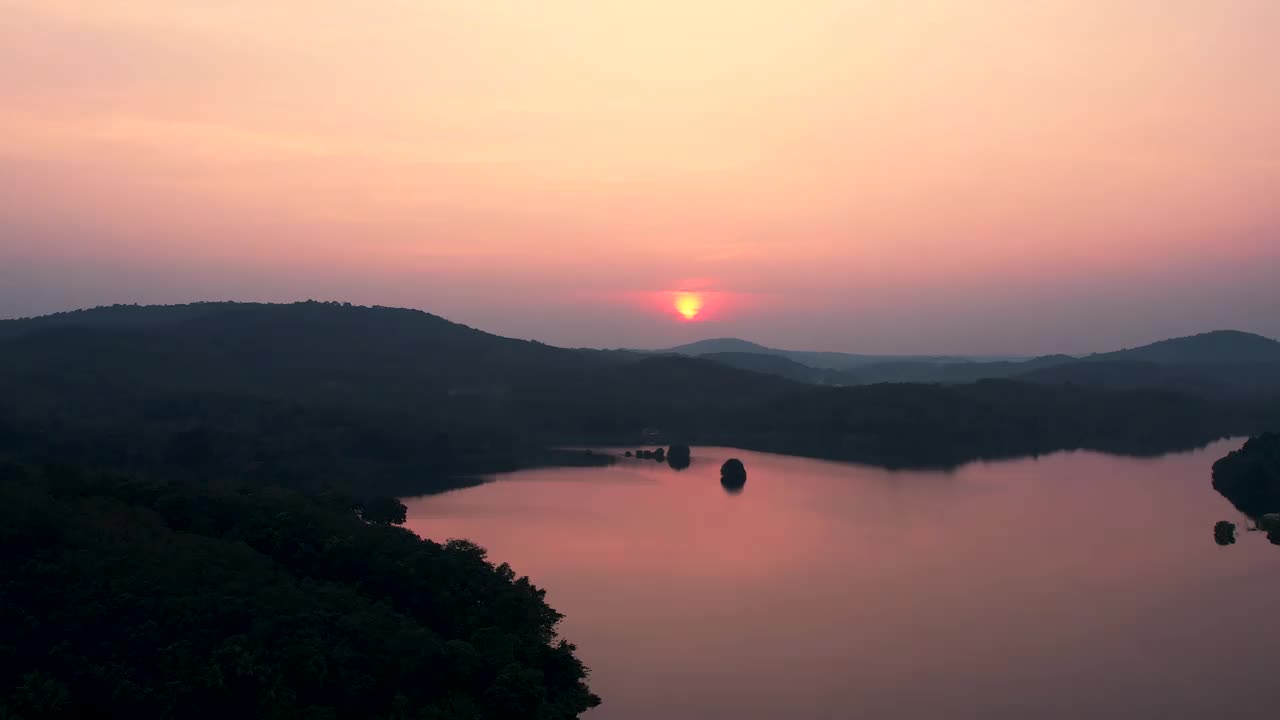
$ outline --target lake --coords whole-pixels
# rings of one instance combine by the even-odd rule
[[[586,720],[749,718],[1217,718],[1272,710],[1280,634],[1280,548],[1241,526],[1237,545],[1219,548],[1213,541],[1212,523],[1243,518],[1209,486],[1212,462],[1242,443],[1238,440],[1149,460],[1071,451],[1038,458],[970,464],[952,472],[901,471],[720,448],[694,447],[692,466],[680,473],[654,461],[624,460],[608,468],[537,469],[496,476],[489,484],[406,501],[410,528],[427,538],[470,538],[547,590],[549,603],[567,616],[560,629],[592,671],[590,686],[604,701]],[[744,460],[749,478],[741,494],[729,494],[719,484],[719,465],[730,456]]]

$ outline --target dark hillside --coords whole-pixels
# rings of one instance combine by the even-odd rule
[[[734,443],[757,449],[865,462],[893,467],[948,467],[979,458],[1000,458],[1079,448],[1137,455],[1156,454],[1194,446],[1280,420],[1274,411],[1265,418],[1207,400],[1164,390],[1105,391],[1066,386],[1046,386],[993,379],[965,385],[888,384],[808,391],[783,395],[758,410],[736,418],[730,435]]]
[[[575,444],[632,444],[654,430],[681,442],[726,444],[899,465],[955,464],[970,459],[1082,447],[1140,453],[1204,443],[1222,435],[1264,431],[1276,416],[1280,400],[1260,393],[1225,393],[1182,377],[1138,369],[1130,375],[1156,380],[1132,392],[1132,383],[1041,378],[1035,383],[889,384],[826,389],[705,359],[566,349],[492,335],[421,312],[312,302],[289,305],[207,304],[186,309],[112,308],[8,324],[0,349],[0,454],[125,468],[161,477],[242,478],[308,488],[341,485],[360,495],[427,492],[451,487],[467,476],[550,462],[592,463],[607,459],[546,449]],[[748,358],[758,369],[783,363],[791,374],[802,370],[783,357]],[[1062,365],[1107,371],[1106,363]],[[983,363],[958,363],[955,372],[968,372]]]
[[[1016,379],[1028,382],[1051,384],[1074,384],[1099,389],[1131,389],[1154,388],[1183,392],[1211,398],[1242,400],[1258,399],[1270,395],[1280,395],[1280,364],[1172,364],[1127,360],[1082,360],[1015,375]]]
[[[750,352],[717,352],[700,355],[702,359],[719,363],[731,367],[780,377],[797,382],[812,384],[845,384],[853,378],[842,371],[826,370],[805,365],[782,356]]]

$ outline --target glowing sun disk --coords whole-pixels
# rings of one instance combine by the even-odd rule
[[[693,320],[701,311],[703,304],[702,298],[698,295],[694,293],[679,293],[675,296],[674,303],[675,310],[686,320]]]

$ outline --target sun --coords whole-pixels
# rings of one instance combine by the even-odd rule
[[[703,299],[699,294],[687,292],[680,292],[675,295],[673,303],[676,311],[684,320],[691,321],[695,319],[701,311],[703,306]]]

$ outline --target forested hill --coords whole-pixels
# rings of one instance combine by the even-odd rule
[[[476,392],[489,385],[543,369],[585,368],[608,362],[615,354],[572,350],[493,335],[416,310],[306,302],[284,305],[241,303],[203,303],[181,306],[115,306],[22,320],[0,321],[0,340],[8,357],[6,368],[38,366],[61,353],[67,354],[53,370],[73,377],[90,367],[110,371],[105,378],[144,379],[227,390],[323,392],[336,397],[348,393],[363,395],[362,402],[388,401],[395,404],[420,391]],[[92,364],[72,353],[93,353]]]
[[[698,341],[653,352],[660,354],[673,354],[700,357],[724,353],[764,355],[782,358],[813,368],[825,370],[844,371],[881,363],[912,363],[943,364],[969,361],[977,359],[958,356],[900,355],[879,355],[857,354],[827,351],[799,351],[774,348],[735,338],[718,338]]]
[[[953,465],[967,460],[1081,447],[1147,454],[1206,442],[1223,435],[1261,432],[1276,425],[1280,403],[1268,396],[1219,397],[1172,388],[1088,388],[1066,383],[979,382],[956,385],[888,384],[824,389],[699,358],[569,349],[499,337],[418,311],[311,302],[286,305],[215,303],[165,307],[115,307],[0,323],[0,455],[64,460],[204,479],[233,478],[311,488],[340,485],[359,493],[417,493],[450,487],[462,477],[543,463],[598,462],[603,458],[547,450],[558,445],[639,443],[653,429],[671,441],[726,444],[898,465]]]
[[[89,462],[152,472],[214,477],[231,475],[312,488],[335,482],[356,490],[412,493],[452,486],[460,476],[513,469],[535,463],[590,462],[594,459],[548,451],[549,445],[591,437],[632,438],[644,427],[669,425],[691,408],[729,409],[758,401],[790,386],[782,380],[685,358],[643,358],[624,353],[565,349],[492,335],[419,311],[308,302],[285,305],[217,303],[162,307],[121,306],[0,323],[0,454]]]

